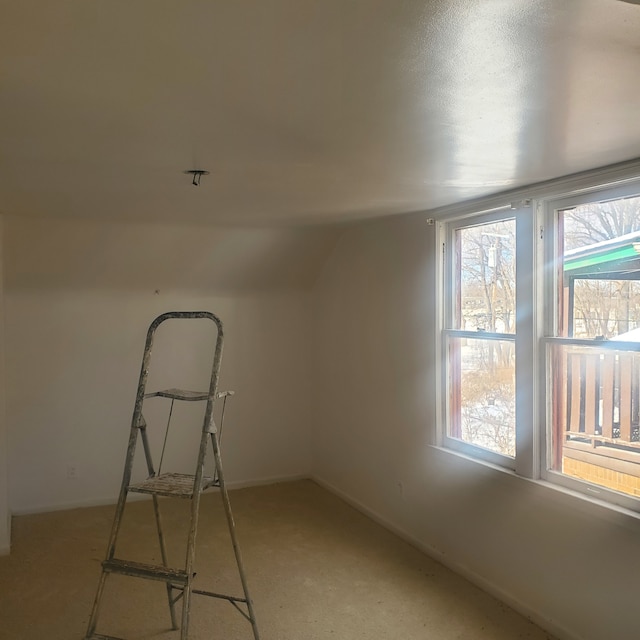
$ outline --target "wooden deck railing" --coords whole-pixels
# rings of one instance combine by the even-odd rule
[[[566,416],[563,440],[589,442],[593,447],[606,445],[628,451],[633,450],[640,452],[640,353],[612,349],[600,350],[591,347],[571,346],[563,345],[562,350],[564,357],[560,368],[566,380],[566,392],[562,401],[562,413]]]

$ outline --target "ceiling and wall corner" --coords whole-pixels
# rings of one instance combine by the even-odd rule
[[[12,290],[106,290],[138,292],[174,290],[233,295],[282,291],[308,291],[312,286],[323,263],[335,244],[341,232],[339,227],[296,228],[274,227],[228,227],[199,224],[134,222],[118,220],[30,217],[7,215],[5,256],[7,289]]]

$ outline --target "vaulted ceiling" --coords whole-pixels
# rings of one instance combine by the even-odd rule
[[[332,222],[419,211],[640,156],[640,5],[617,0],[84,0],[0,0],[0,211],[7,214],[266,225]],[[182,171],[208,169],[197,188]]]

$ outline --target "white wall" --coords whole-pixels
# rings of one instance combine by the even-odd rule
[[[8,501],[7,449],[7,435],[5,413],[5,403],[4,352],[5,347],[4,322],[4,282],[2,264],[3,217],[0,215],[0,555],[8,553],[10,548],[11,525]]]
[[[238,484],[310,474],[309,428],[310,398],[309,373],[310,287],[323,260],[335,241],[334,231],[253,230],[28,219],[7,216],[5,244],[6,293],[5,304],[10,508],[17,513],[112,501],[118,492],[146,330],[153,318],[168,310],[207,309],[219,315],[225,324],[225,345],[220,388],[233,388],[237,394],[229,408],[223,443],[227,481]],[[207,388],[194,377],[207,377],[211,341],[195,339],[200,330],[194,325],[185,337],[189,358],[169,347],[159,330],[155,354],[159,365],[171,361],[167,379],[150,378],[149,388],[180,385],[177,374],[186,373],[189,385]],[[175,470],[185,470],[195,462],[196,431],[173,440]],[[159,445],[169,406],[151,410],[145,417],[159,427],[155,440]],[[177,407],[173,422],[179,427],[181,415],[194,417],[201,407]],[[67,478],[69,466],[76,467],[78,479]]]
[[[598,506],[541,484],[532,482],[432,447],[435,419],[435,259],[434,231],[420,215],[366,224],[345,232],[324,268],[315,291],[316,334],[314,358],[318,393],[315,398],[312,444],[314,477],[409,539],[562,637],[586,640],[635,640],[640,634],[636,600],[640,589],[640,524],[638,518]]]

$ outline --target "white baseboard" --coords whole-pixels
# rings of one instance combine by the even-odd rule
[[[51,504],[22,507],[12,509],[12,515],[17,516],[28,515],[83,508],[101,506],[116,505],[118,498],[118,494],[108,497],[92,498],[76,501],[55,503]],[[256,486],[275,484],[283,482],[290,482],[309,478],[308,474],[295,474],[297,475],[274,476],[262,478],[243,480],[239,480],[226,483],[228,489],[233,490]],[[127,498],[129,502],[142,501],[151,499],[151,496],[144,494],[130,493]]]
[[[104,506],[116,504],[118,497],[114,496],[97,498],[91,498],[75,501],[20,507],[12,509],[12,515],[17,516],[30,515],[53,512],[100,506]],[[132,494],[129,498],[130,502],[150,499],[150,496],[142,494]]]
[[[494,597],[546,631],[554,635],[559,640],[582,640],[557,623],[547,618],[512,596],[493,583],[466,567],[457,563],[454,559],[428,544],[418,539],[406,531],[322,478],[313,474],[310,479],[343,500],[351,506],[427,555]]]
[[[273,476],[265,478],[227,482],[227,488],[233,490],[245,488],[249,487],[262,486],[310,479],[309,474],[297,474],[295,475]]]

